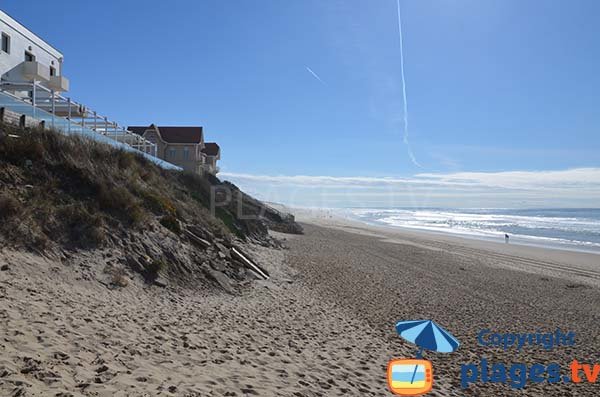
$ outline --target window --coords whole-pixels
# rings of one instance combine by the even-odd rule
[[[50,66],[50,76],[56,76],[56,69],[52,66]]]
[[[5,53],[10,53],[10,36],[4,33],[2,33],[2,51],[7,52]]]
[[[35,61],[35,56],[31,53],[27,51],[25,51],[25,60],[26,62],[30,62]]]
[[[158,143],[157,142],[157,138],[155,133],[151,132],[147,132],[143,135],[145,139],[154,144]]]
[[[169,151],[169,158],[175,158],[177,154],[177,150],[174,148],[170,148]]]
[[[183,150],[183,159],[185,160],[189,160],[189,149],[188,147],[184,147]]]

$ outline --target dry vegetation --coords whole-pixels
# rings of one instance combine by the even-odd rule
[[[131,231],[142,232],[151,225],[158,224],[176,235],[182,234],[182,225],[199,225],[210,234],[226,241],[235,237],[244,239],[250,237],[256,240],[267,239],[265,221],[238,219],[236,212],[238,202],[232,202],[230,206],[217,208],[215,218],[209,211],[211,186],[221,186],[237,190],[233,185],[224,185],[217,178],[164,170],[141,156],[79,137],[67,137],[55,132],[17,129],[6,125],[0,125],[0,237],[5,243],[15,246],[23,246],[39,251],[54,246],[71,249],[100,247],[116,238],[123,238]],[[235,197],[242,197],[244,211],[257,211],[257,201],[241,193]]]

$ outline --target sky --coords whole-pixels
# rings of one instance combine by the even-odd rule
[[[41,2],[33,0],[4,0],[1,8],[65,54],[64,75],[72,82],[69,95],[125,125],[204,125],[206,139],[222,145],[221,175],[261,198],[301,206],[341,206],[600,207],[600,47],[599,2],[594,0],[400,0],[408,127],[405,131],[397,0],[182,0],[167,2],[154,0]]]

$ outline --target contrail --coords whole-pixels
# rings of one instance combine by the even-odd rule
[[[325,85],[327,84],[312,70],[312,69],[307,66],[305,66],[306,70],[311,74],[320,82]]]
[[[403,142],[407,145],[408,154],[413,164],[421,168],[423,167],[419,164],[414,155],[409,141],[408,124],[408,107],[406,89],[406,85],[404,67],[403,39],[402,30],[402,24],[400,6],[400,0],[397,0],[398,27],[400,48],[401,64],[402,96],[403,94],[403,111],[404,127]]]

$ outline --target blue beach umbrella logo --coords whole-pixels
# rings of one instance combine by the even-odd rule
[[[424,349],[444,353],[449,353],[453,352],[459,347],[460,343],[456,338],[443,328],[431,320],[415,320],[413,321],[400,321],[396,323],[396,331],[405,340],[418,346],[417,358],[421,358]]]
[[[395,395],[415,396],[427,393],[433,388],[433,369],[430,361],[422,359],[423,351],[428,350],[443,353],[452,353],[461,345],[456,338],[443,328],[431,320],[414,320],[412,321],[399,321],[396,325],[396,330],[403,339],[417,346],[416,359],[398,359],[389,361],[387,374],[389,388]]]

